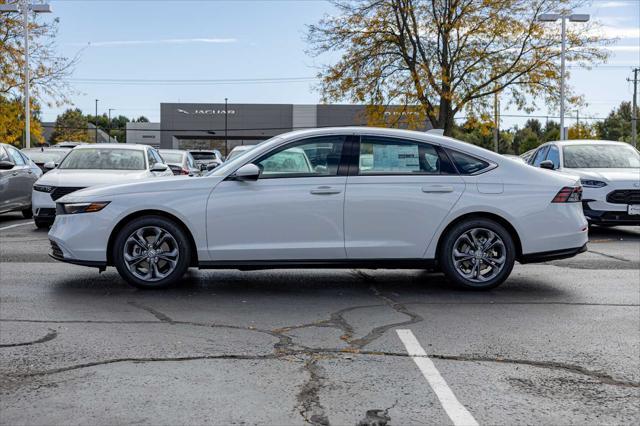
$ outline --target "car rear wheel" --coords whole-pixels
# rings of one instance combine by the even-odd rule
[[[511,272],[515,261],[516,251],[513,239],[503,226],[496,222],[488,219],[470,219],[457,224],[445,234],[439,255],[439,262],[446,277],[455,284],[462,288],[476,290],[485,290],[497,287],[507,279]]]
[[[112,253],[115,265],[119,273],[127,282],[136,287],[144,289],[164,288],[176,282],[184,275],[190,263],[191,249],[188,238],[184,230],[174,222],[161,216],[149,216],[132,220],[120,230],[115,240]]]

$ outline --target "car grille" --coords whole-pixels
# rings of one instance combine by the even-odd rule
[[[57,243],[51,240],[50,239],[51,249],[51,253],[54,257],[62,259],[63,258],[64,258],[62,250],[60,248]]]
[[[610,192],[607,196],[607,200],[609,203],[620,204],[640,204],[640,190],[633,190],[617,190]]]
[[[55,187],[51,192],[51,198],[55,201],[60,198],[71,193],[86,188],[84,187]]]

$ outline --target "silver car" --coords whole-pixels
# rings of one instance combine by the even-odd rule
[[[190,152],[181,150],[170,150],[162,149],[158,151],[166,163],[171,169],[174,175],[179,175],[200,176],[202,173],[200,167],[196,166],[195,161]]]
[[[31,201],[31,195],[33,184],[43,174],[40,170],[27,156],[11,145],[5,144],[0,144],[0,213],[15,211],[21,211],[25,218],[32,218]]]

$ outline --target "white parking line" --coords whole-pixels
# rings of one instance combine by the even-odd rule
[[[8,229],[17,227],[26,225],[33,224],[33,222],[31,221],[29,222],[27,222],[10,225],[3,227],[0,228],[0,231]]]
[[[416,364],[424,376],[438,398],[445,411],[455,426],[478,426],[477,422],[471,414],[458,400],[422,347],[411,330],[405,329],[396,330],[399,337],[405,346],[408,353]]]

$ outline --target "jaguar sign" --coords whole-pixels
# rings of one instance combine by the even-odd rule
[[[223,109],[194,109],[190,111],[180,108],[178,108],[175,110],[179,113],[187,115],[235,115],[237,111],[230,109],[225,110]]]

